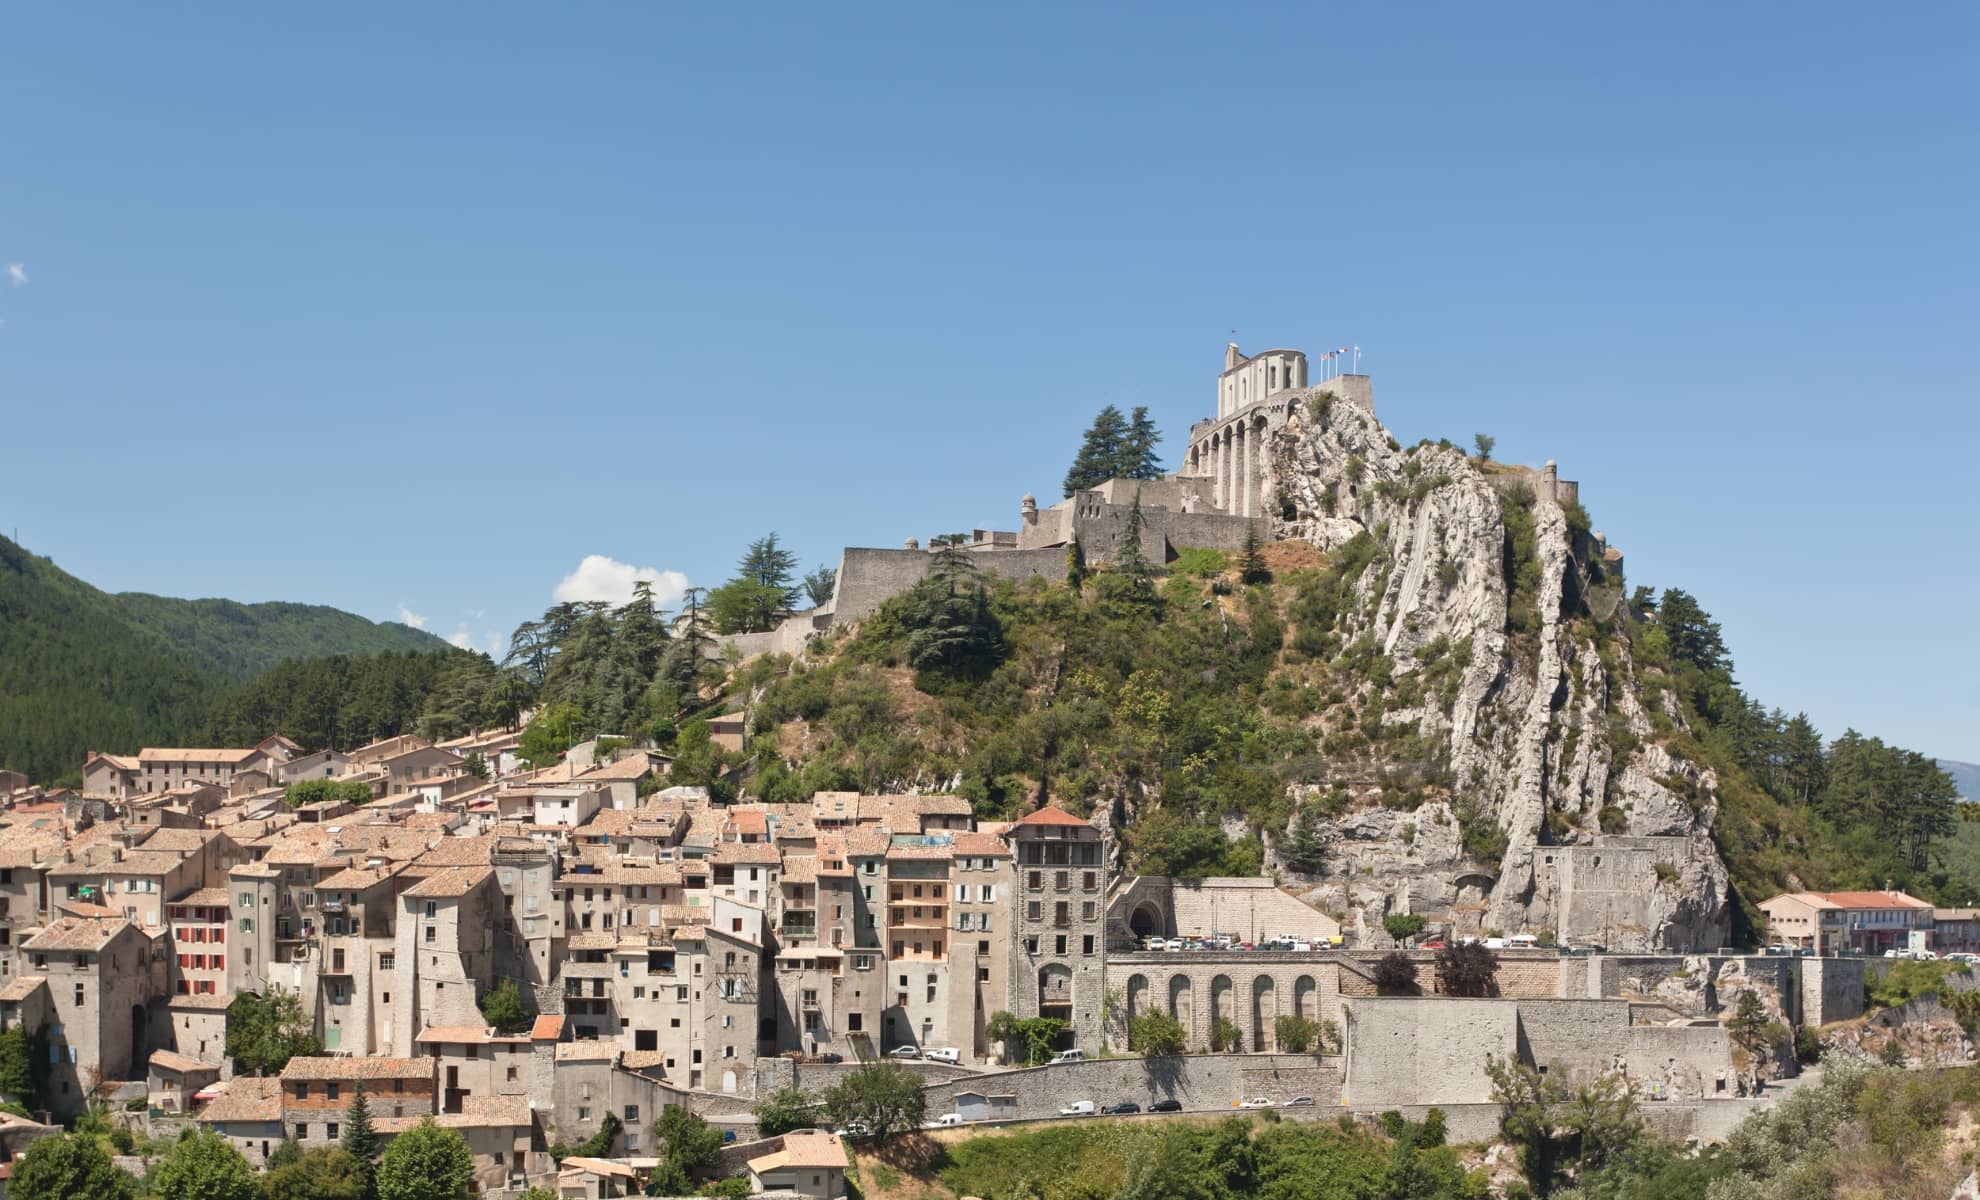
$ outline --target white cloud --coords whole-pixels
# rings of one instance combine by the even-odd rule
[[[23,264],[16,262],[7,265],[7,273],[11,283],[15,286],[25,285],[30,281]]]
[[[398,621],[415,629],[425,630],[427,617],[412,611],[402,600],[398,609]]]
[[[447,640],[456,647],[465,650],[475,650],[471,635],[466,626],[462,624]]]
[[[484,643],[477,645],[467,622],[463,620],[446,640],[451,644],[463,650],[485,652],[492,658],[500,660],[506,648],[503,635],[494,630],[486,630]]]
[[[615,560],[606,555],[586,555],[574,571],[562,579],[553,591],[553,599],[558,602],[602,601],[615,605],[623,605],[631,600],[635,583],[643,580],[650,583],[656,605],[670,606],[680,598],[688,585],[687,578],[682,572],[637,566]]]

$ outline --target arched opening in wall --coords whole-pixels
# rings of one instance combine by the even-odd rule
[[[732,1094],[736,1091],[737,1081],[736,1073],[732,1070],[724,1070],[722,1077],[722,1092]]]
[[[1480,872],[1470,872],[1457,875],[1453,881],[1455,890],[1454,907],[1459,906],[1481,905],[1487,902],[1495,881],[1493,876]]]
[[[1229,976],[1220,974],[1214,977],[1211,983],[1211,990],[1209,1011],[1212,1026],[1221,1021],[1236,1022],[1237,1016],[1233,982]]]
[[[1189,975],[1177,974],[1169,982],[1169,1011],[1181,1026],[1187,1037],[1194,1041],[1194,1006],[1193,985]]]
[[[1067,1033],[1063,1035],[1057,1048],[1070,1048],[1074,1041],[1070,1026],[1074,1018],[1073,991],[1073,978],[1071,968],[1065,964],[1053,963],[1040,968],[1038,980],[1039,1016],[1066,1021],[1069,1027]]]
[[[1276,1021],[1279,1014],[1276,982],[1271,976],[1261,975],[1254,978],[1252,990],[1252,1048],[1258,1052],[1276,1048]]]
[[[1126,989],[1125,1002],[1127,1020],[1131,1021],[1146,1012],[1149,1004],[1150,982],[1145,975],[1135,974],[1129,978]]]
[[[1313,1021],[1319,1021],[1318,989],[1316,980],[1311,975],[1302,975],[1294,982],[1293,997],[1293,1014],[1303,1019]]]
[[[1130,931],[1138,938],[1145,938],[1165,934],[1165,924],[1162,919],[1160,911],[1153,901],[1149,901],[1136,906],[1129,918]]]

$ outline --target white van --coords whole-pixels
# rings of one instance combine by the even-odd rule
[[[1059,1110],[1061,1116],[1090,1116],[1095,1115],[1097,1110],[1095,1102],[1090,1100],[1081,1100],[1064,1107]]]
[[[1085,1061],[1083,1050],[1075,1048],[1057,1052],[1050,1061],[1050,1065],[1081,1062]]]
[[[1505,948],[1516,949],[1536,949],[1539,945],[1539,940],[1536,935],[1523,933],[1513,935],[1505,939]]]
[[[952,1047],[946,1047],[927,1050],[923,1056],[927,1060],[954,1065],[959,1063],[960,1055],[959,1049]]]

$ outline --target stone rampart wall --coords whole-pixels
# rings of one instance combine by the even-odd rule
[[[848,548],[842,552],[834,601],[835,623],[853,622],[876,611],[885,600],[909,590],[926,576],[934,556],[927,550]],[[971,560],[985,574],[1021,582],[1029,578],[1065,579],[1065,552],[1057,547],[1031,550],[995,550],[971,554]]]
[[[1298,1058],[1312,1065],[1322,1061],[1312,1056],[1201,1055],[1159,1059],[1123,1058],[982,1073],[927,1086],[927,1111],[931,1120],[956,1110],[956,1094],[966,1091],[1016,1098],[1016,1118],[1030,1120],[1057,1116],[1061,1108],[1086,1099],[1103,1106],[1130,1100],[1145,1107],[1157,1100],[1176,1099],[1187,1109],[1227,1108],[1243,1096],[1245,1063]],[[1294,1069],[1290,1067],[1261,1067],[1253,1069]]]

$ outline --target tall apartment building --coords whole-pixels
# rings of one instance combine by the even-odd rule
[[[1049,805],[1020,819],[1006,832],[1015,856],[1016,900],[1008,979],[1009,1009],[1021,1016],[1055,1017],[1070,1022],[1070,1044],[1092,1049],[1102,1044],[1105,976],[1105,851],[1102,833],[1094,825]]]

